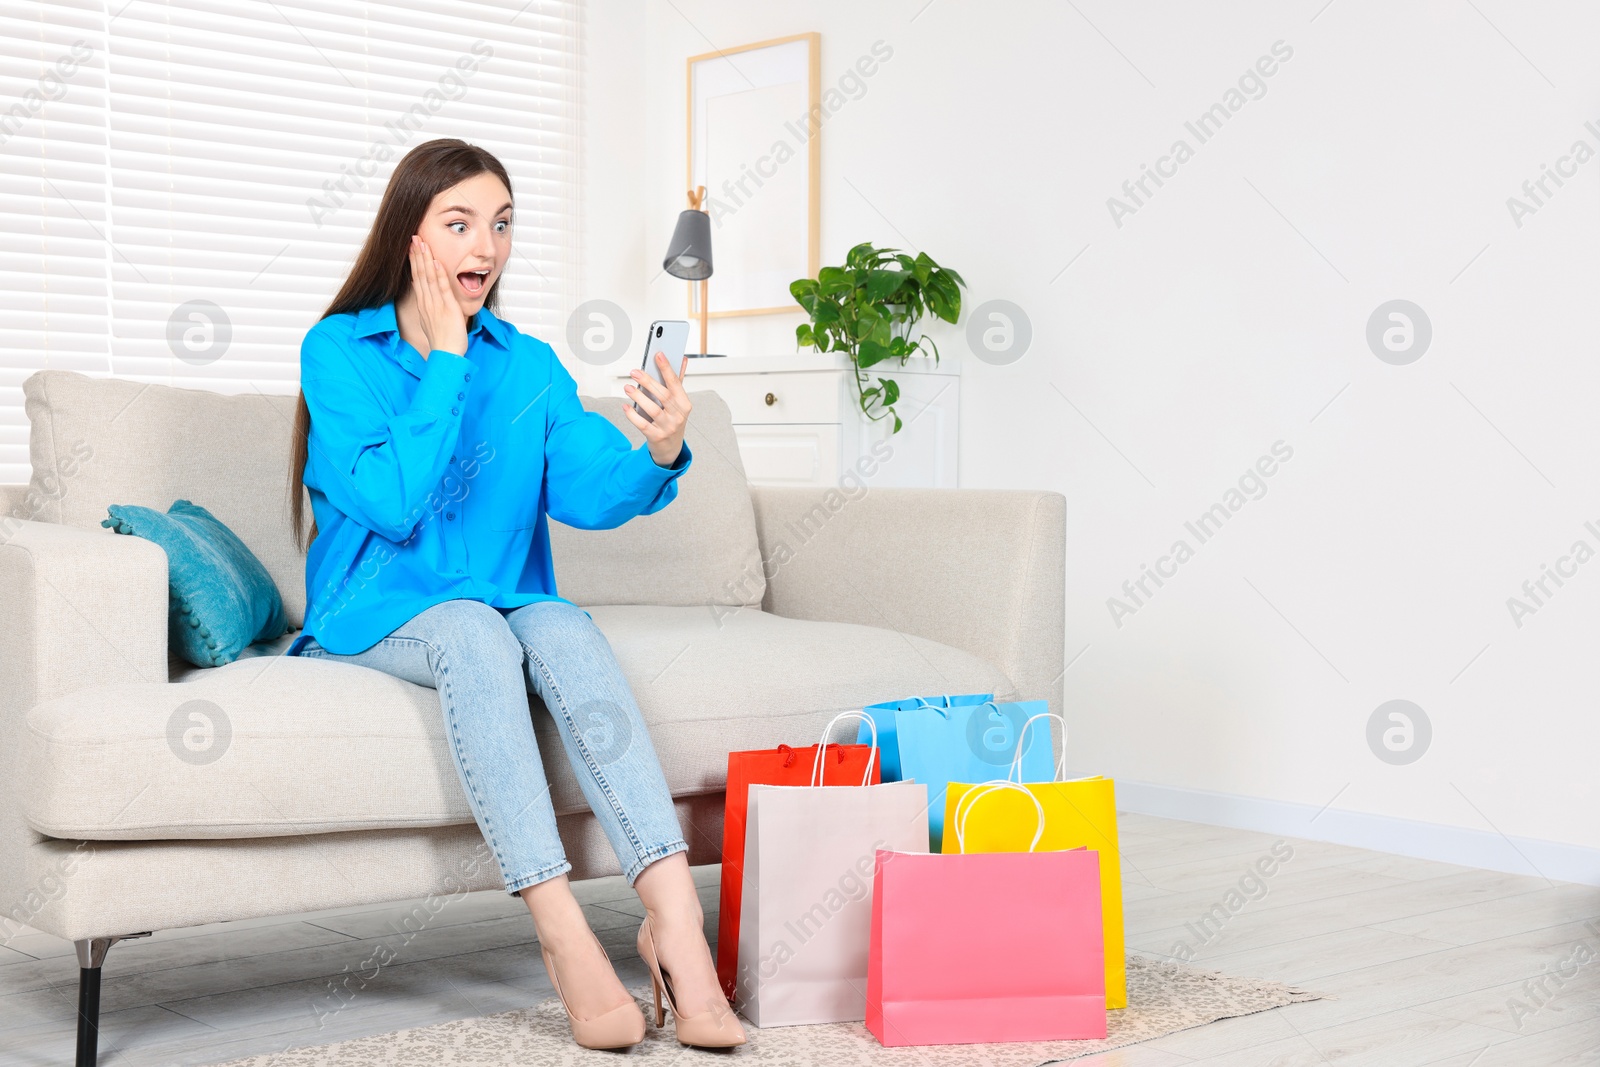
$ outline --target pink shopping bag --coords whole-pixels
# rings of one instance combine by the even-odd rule
[[[886,1046],[1017,1041],[1101,1039],[1107,1036],[1103,936],[1098,853],[1081,848],[1039,853],[927,854],[877,849],[872,902],[865,1016],[866,1027]],[[992,782],[986,787],[1026,790],[1014,783]]]

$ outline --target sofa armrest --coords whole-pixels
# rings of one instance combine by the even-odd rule
[[[17,907],[16,902],[37,901],[51,875],[30,868],[31,847],[44,839],[23,820],[20,791],[27,788],[17,766],[22,748],[19,738],[29,711],[42,702],[87,687],[116,682],[168,681],[167,642],[168,584],[166,553],[153,542],[101,528],[82,528],[0,515],[0,632],[8,646],[0,659],[0,784],[0,899],[9,910],[0,915],[0,937],[7,937],[32,914],[31,905]]]
[[[168,676],[167,640],[168,582],[166,553],[156,544],[141,538],[114,534],[108,530],[17,519],[0,517],[0,627],[8,646],[0,661],[0,714],[12,721],[43,701],[86,687],[124,681],[167,682]]]
[[[961,649],[988,660],[1010,677],[1023,699],[1048,699],[1052,711],[1061,714],[1065,647],[1065,497],[1049,491],[864,488],[847,489],[751,487],[767,584],[763,610],[787,617],[857,623],[906,632]]]

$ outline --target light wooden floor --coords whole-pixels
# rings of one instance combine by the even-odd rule
[[[1280,840],[1271,836],[1134,815],[1122,816],[1128,951],[1167,957],[1186,941],[1196,964],[1236,974],[1277,978],[1333,994],[1336,998],[1214,1024],[1074,1064],[1086,1066],[1407,1067],[1536,1067],[1600,1063],[1600,889],[1438,864],[1319,843],[1289,841],[1294,854],[1260,883],[1239,880]],[[356,908],[172,931],[113,947],[106,962],[103,996],[102,1064],[199,1064],[518,1008],[545,998],[550,989],[521,904],[503,893],[479,893],[451,904],[410,940],[397,929],[410,904]],[[41,934],[24,932],[0,948],[0,1065],[60,1064],[72,1060],[77,969],[71,945]],[[642,910],[620,878],[579,883],[579,896],[626,983],[646,980],[632,942]],[[381,942],[399,954],[341,1009],[318,1021],[331,976],[359,968]],[[718,867],[697,868],[710,938],[715,936]],[[1535,997],[1524,983],[1542,978],[1548,992]],[[1197,923],[1212,914],[1204,944]]]

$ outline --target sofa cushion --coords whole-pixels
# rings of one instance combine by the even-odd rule
[[[581,531],[552,520],[549,525],[558,594],[582,606],[637,604],[647,588],[651,603],[670,606],[761,605],[765,584],[753,507],[727,403],[715,392],[690,392],[693,410],[684,435],[694,458],[688,471],[678,479],[678,499],[659,512],[634,519],[611,531]],[[601,413],[638,446],[644,437],[623,414],[623,399],[582,397],[584,408]]]
[[[286,623],[295,630],[303,625],[305,602],[304,556],[294,547],[288,515],[288,463],[297,394],[263,394],[252,390],[236,395],[57,370],[33,372],[23,384],[30,427],[31,489],[41,503],[36,520],[97,528],[111,504],[136,504],[164,512],[176,499],[187,498],[209,510],[244,542],[267,569],[282,596]],[[309,526],[309,496],[304,508]]]
[[[125,535],[141,537],[159,544],[167,556],[170,602],[168,621],[169,649],[176,648],[185,660],[200,666],[220,666],[232,661],[253,642],[278,638],[287,630],[281,597],[268,572],[238,537],[206,509],[187,500],[176,500],[166,513],[135,505],[112,505],[101,525]]]
[[[364,829],[445,826],[473,822],[447,746],[437,693],[370,668],[313,658],[250,654],[226,666],[191,670],[182,682],[96,686],[42,703],[29,712],[20,739],[26,820],[49,837],[98,840],[262,837]],[[999,699],[1016,699],[1013,685],[998,669],[962,651],[901,633],[861,625],[794,620],[744,608],[726,612],[684,607],[600,606],[590,612],[607,636],[639,703],[673,795],[690,796],[723,789],[728,751],[812,742],[836,712],[918,693],[994,691]],[[541,701],[529,699],[558,814],[588,809]],[[856,723],[837,727],[836,739],[854,739]]]

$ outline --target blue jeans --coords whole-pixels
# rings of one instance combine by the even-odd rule
[[[334,655],[311,638],[299,655],[371,667],[438,691],[455,765],[477,823],[500,866],[508,894],[569,871],[533,728],[528,693],[537,694],[559,726],[565,754],[631,885],[647,864],[688,849],[649,732],[608,642],[585,611],[561,601],[543,601],[503,610],[475,600],[455,599],[425,609],[370,648],[354,655]]]

